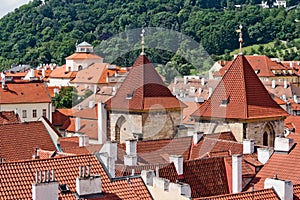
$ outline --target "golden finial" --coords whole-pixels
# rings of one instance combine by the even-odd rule
[[[141,55],[145,55],[144,48],[145,50],[145,43],[144,39],[145,39],[144,35],[145,31],[146,30],[142,29],[142,33],[141,36],[142,40],[141,43],[142,47],[142,51]]]

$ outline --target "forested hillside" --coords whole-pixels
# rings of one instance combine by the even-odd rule
[[[220,55],[224,53],[226,49],[231,50],[238,48],[236,28],[237,30],[239,23],[243,25],[244,46],[260,43],[266,43],[272,41],[276,38],[280,40],[290,40],[300,37],[300,24],[296,22],[300,15],[299,8],[288,11],[282,8],[262,9],[257,6],[245,5],[237,10],[233,5],[237,3],[255,4],[260,2],[253,0],[238,0],[234,1],[222,0],[207,1],[203,0],[106,0],[47,0],[43,2],[39,0],[34,0],[4,17],[0,21],[0,69],[7,68],[12,64],[30,64],[34,67],[42,63],[51,63],[64,64],[64,58],[74,52],[76,42],[86,41],[94,45],[100,44],[102,40],[106,40],[117,33],[136,28],[147,27],[160,27],[177,31],[189,36],[201,44],[209,54]],[[154,52],[151,58],[155,63],[166,63],[171,60],[178,61],[178,56],[168,52],[158,52],[152,49],[145,49],[149,52]],[[133,52],[134,56],[126,55],[130,59],[116,59],[117,65],[131,65],[138,52]],[[298,1],[288,1],[292,4]],[[187,61],[181,59],[182,64]]]

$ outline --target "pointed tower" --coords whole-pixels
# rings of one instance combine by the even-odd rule
[[[126,139],[134,137],[142,138],[144,140],[150,139],[169,138],[173,137],[177,132],[177,127],[180,125],[182,109],[186,106],[176,98],[165,85],[163,81],[145,54],[144,49],[144,44],[143,33],[142,36],[142,52],[135,61],[132,68],[117,92],[115,96],[106,102],[106,108],[108,111],[109,121],[108,128],[109,126],[108,139],[124,142]]]
[[[254,139],[257,145],[258,144],[269,146],[273,146],[275,136],[281,135],[284,131],[284,119],[288,114],[274,101],[257,76],[245,57],[242,55],[238,55],[226,72],[209,99],[196,111],[192,115],[198,123],[197,129],[207,133],[231,130],[239,141],[246,139]]]

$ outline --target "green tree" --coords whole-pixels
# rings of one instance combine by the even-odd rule
[[[63,87],[61,88],[59,93],[55,95],[53,102],[54,106],[57,108],[71,108],[75,105],[76,105],[78,101],[78,97],[76,89],[73,87],[69,86],[67,87]]]

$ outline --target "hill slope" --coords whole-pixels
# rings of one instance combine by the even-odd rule
[[[35,67],[42,63],[64,63],[64,58],[74,52],[76,42],[86,41],[95,45],[117,33],[135,28],[146,27],[161,27],[178,31],[191,37],[202,44],[209,54],[223,54],[225,49],[233,50],[238,47],[237,35],[235,31],[240,23],[244,25],[244,45],[249,45],[257,43],[266,43],[277,38],[285,40],[299,37],[300,29],[295,20],[299,14],[299,10],[295,9],[288,12],[283,9],[263,9],[253,6],[246,6],[239,10],[231,9],[223,10],[217,8],[223,6],[227,1],[210,1],[211,5],[198,0],[155,0],[149,1],[133,0],[47,0],[43,1],[34,0],[4,17],[0,21],[0,69],[7,68],[12,64],[23,64],[28,63]],[[175,54],[148,49],[152,62],[166,64]],[[117,65],[131,65],[138,52],[130,54],[126,54],[124,59],[117,59]],[[202,9],[215,6],[217,2],[224,2],[214,8]]]

